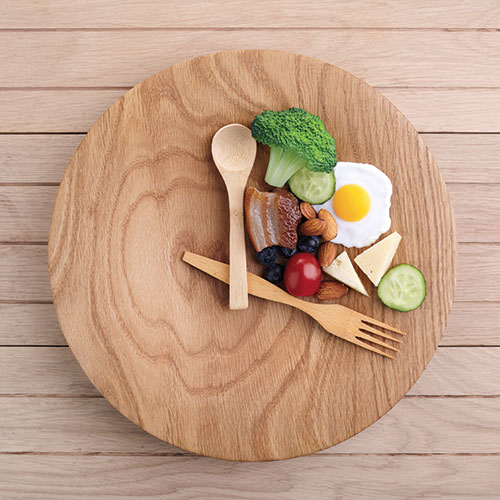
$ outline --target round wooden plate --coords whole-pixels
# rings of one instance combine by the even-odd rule
[[[252,50],[216,53],[183,62],[158,73],[130,90],[104,113],[83,140],[66,171],[54,206],[49,243],[49,269],[54,302],[61,327],[75,356],[94,385],[123,415],[150,433],[186,450],[223,459],[256,461],[290,458],[325,449],[360,432],[393,407],[412,386],[431,358],[442,335],[451,306],[456,276],[456,241],[454,221],[447,191],[431,154],[407,119],[383,95],[353,76],[324,62],[295,54]],[[228,262],[228,212],[225,186],[210,157],[210,140],[220,126],[234,122],[249,125],[256,114],[267,109],[282,109],[299,106],[321,117],[336,140],[339,160],[372,163],[388,174],[393,183],[392,229],[404,236],[393,263],[409,262],[421,268],[427,279],[428,297],[421,308],[411,313],[398,313],[382,306],[372,285],[362,276],[371,296],[365,297],[352,291],[339,302],[409,332],[394,362],[331,336],[305,314],[285,306],[250,297],[248,311],[229,311],[227,286],[180,261],[186,249],[222,261]],[[265,189],[263,179],[268,157],[267,147],[260,147],[249,184]],[[252,272],[262,272],[248,243],[248,266]],[[349,249],[351,259],[360,251]]]

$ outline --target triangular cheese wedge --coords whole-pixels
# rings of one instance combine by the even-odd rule
[[[362,294],[368,296],[368,294],[354,268],[345,250],[328,266],[323,268],[323,271],[339,281]]]
[[[377,287],[381,279],[385,274],[389,268],[394,257],[396,251],[402,238],[396,231],[366,250],[356,257],[354,260],[361,269],[368,277],[372,282]]]

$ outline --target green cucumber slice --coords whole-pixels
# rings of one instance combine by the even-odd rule
[[[401,264],[388,271],[382,278],[378,286],[377,294],[381,301],[387,306],[393,309],[404,312],[410,311],[418,308],[422,303],[426,296],[426,281],[421,271],[412,265],[406,264]]]
[[[288,181],[290,189],[295,196],[301,200],[313,204],[321,204],[325,202],[333,196],[335,188],[335,178],[333,172],[329,173],[319,172],[314,172],[305,167],[292,176]]]

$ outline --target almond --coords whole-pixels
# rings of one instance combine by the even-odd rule
[[[329,242],[324,242],[319,248],[317,256],[319,264],[322,268],[328,266],[332,263],[335,258],[337,254],[337,248],[333,243]]]
[[[326,223],[326,229],[321,233],[323,238],[328,241],[334,239],[337,235],[338,230],[336,221],[333,216],[329,211],[325,209],[321,209],[318,214],[318,218]]]
[[[303,216],[308,220],[317,218],[317,214],[315,210],[311,204],[306,202],[301,202],[300,205],[300,210]]]
[[[320,300],[334,300],[339,298],[345,295],[349,291],[348,287],[343,284],[339,282],[333,281],[323,281],[320,285],[319,289],[316,293],[316,297]]]
[[[321,219],[315,218],[316,219],[311,219],[304,222],[300,224],[298,228],[299,234],[307,236],[318,236],[324,233],[327,229],[327,223]]]

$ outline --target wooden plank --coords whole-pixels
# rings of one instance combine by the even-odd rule
[[[500,280],[494,278],[500,275],[500,245],[494,244],[480,244],[470,243],[459,245],[459,261],[457,285],[455,296],[455,301],[477,302],[490,301],[498,301],[500,294]]]
[[[0,114],[2,118],[0,125],[0,133],[13,132],[83,132],[89,129],[101,114],[117,99],[122,95],[123,90],[88,90],[8,90],[0,91]],[[500,132],[500,89],[428,89],[382,88],[383,92],[410,120],[420,132]]]
[[[32,245],[28,246],[20,245],[0,245],[0,301],[52,301],[48,276],[48,258],[46,245]]]
[[[408,394],[413,395],[451,395],[455,396],[470,395],[490,395],[500,396],[500,347],[444,347],[438,349],[423,374]]]
[[[85,375],[68,347],[1,347],[0,352],[0,365],[1,369],[0,388],[0,395],[40,395],[73,396],[94,396],[99,395],[98,391],[94,388]]]
[[[57,183],[61,180],[67,165],[84,135],[76,134],[67,135],[63,134],[45,134],[41,135],[0,135],[0,183]],[[500,135],[484,134],[421,134],[424,140],[431,150],[437,161],[445,181],[452,183],[500,183],[500,170],[497,159],[500,155]]]
[[[80,142],[84,136],[80,135],[0,135],[0,183],[60,183],[65,169]]]
[[[51,214],[58,187],[54,186],[0,186],[0,237],[3,242],[47,242]],[[453,204],[458,232],[458,241],[463,242],[500,242],[500,224],[497,223],[500,218],[500,184],[483,185],[479,184],[449,184],[448,188]],[[470,167],[469,172],[473,177],[474,167]]]
[[[443,0],[436,2],[429,0],[421,0],[417,3],[411,0],[397,0],[379,1],[367,8],[366,0],[339,0],[334,5],[328,0],[310,0],[306,8],[301,4],[293,5],[287,0],[276,0],[272,2],[257,0],[249,3],[244,0],[225,1],[218,9],[213,3],[188,0],[181,2],[170,0],[163,1],[160,5],[154,0],[140,1],[140,15],[138,15],[138,0],[124,0],[118,4],[112,0],[102,0],[90,3],[85,0],[76,0],[69,4],[63,0],[46,0],[42,3],[35,0],[17,0],[2,11],[0,19],[0,28],[48,28],[169,27],[175,28],[184,27],[196,28],[205,27],[253,27],[257,26],[280,27],[355,27],[464,28],[500,28],[500,17],[495,0],[483,0],[479,3],[472,0]]]
[[[440,345],[445,346],[465,346],[469,345],[500,346],[500,302],[456,302],[453,306],[445,334],[442,339]]]
[[[120,90],[108,90],[98,91],[90,90],[68,91],[31,91],[0,91],[0,115],[2,119],[0,126],[0,132],[86,132],[106,109],[124,93]]]
[[[0,345],[66,345],[66,341],[63,336],[57,321],[55,311],[52,304],[0,304]],[[500,329],[498,325],[500,321],[500,307],[498,302],[459,302],[454,305],[445,334],[441,342],[441,346],[500,346]]]
[[[482,184],[448,184],[448,189],[453,205],[456,221],[458,242],[500,242],[500,225],[498,222],[500,219],[500,184],[480,185]],[[469,167],[470,175],[474,176],[475,167]],[[482,169],[478,165],[477,170]]]
[[[380,420],[356,436],[326,451],[333,453],[496,453],[500,453],[500,421],[497,414],[500,409],[500,398],[405,398]]]
[[[0,304],[0,346],[7,345],[67,345],[59,326],[54,308],[52,304]]]
[[[500,126],[500,89],[405,89],[385,88],[381,91],[390,100],[404,113],[418,130],[422,132],[500,132]]]
[[[51,301],[51,295],[48,281],[47,264],[47,247],[36,245],[0,245],[0,301]],[[459,257],[458,280],[455,301],[460,302],[496,302],[500,296],[500,280],[491,278],[500,274],[500,244],[462,243],[459,247]]]
[[[0,304],[0,345],[66,345],[66,341],[63,336],[57,320],[53,304]],[[457,302],[453,308],[444,337],[441,341],[441,346],[500,346],[500,330],[498,326],[500,319],[500,308],[498,302]]]
[[[0,352],[0,365],[2,369],[2,376],[0,380],[0,395],[31,395],[78,396],[95,396],[99,394],[85,376],[68,347],[1,347]],[[409,394],[413,395],[460,396],[500,396],[500,347],[439,347],[427,368]]]
[[[31,451],[56,453],[61,452],[84,453],[110,452],[157,453],[177,453],[178,449],[151,436],[129,421],[118,412],[103,398],[44,398],[0,397],[0,452],[16,452]]]
[[[433,154],[440,168],[442,174],[446,182],[453,183],[500,183],[500,168],[498,168],[498,159],[500,155],[500,135],[476,134],[421,134]]]
[[[123,417],[103,399],[91,398],[43,398],[3,397],[0,401],[0,452],[20,453],[33,452],[56,453],[136,453],[155,454],[176,453],[177,449],[149,435]],[[404,399],[383,418],[353,438],[325,451],[336,454],[365,453],[377,454],[382,453],[500,453],[500,398],[426,398],[414,397]]]
[[[218,461],[202,457],[90,456],[40,456],[16,455],[12,456],[0,456],[0,475],[4,478],[0,486],[0,496],[14,500],[42,497],[46,500],[66,500],[73,497],[82,500],[107,500],[111,498],[141,499],[153,497],[192,500],[203,498],[220,499],[224,498],[258,500],[302,500],[306,499],[325,500],[401,500],[404,490],[404,498],[421,499],[425,498],[454,499],[495,499],[500,489],[500,456],[335,456],[315,455],[293,460],[261,464]]]
[[[278,49],[319,58],[344,69],[365,80],[372,85],[381,87],[398,86],[498,87],[500,79],[500,31],[482,32],[346,30],[287,30],[285,34],[280,30],[256,30],[182,31],[96,31],[0,32],[0,44],[3,48],[4,61],[0,75],[0,87],[130,87],[147,77],[175,63],[210,52],[251,47],[257,49]]]
[[[52,210],[58,188],[54,186],[0,186],[0,234],[3,241],[14,242],[18,241],[29,242],[47,241]]]

